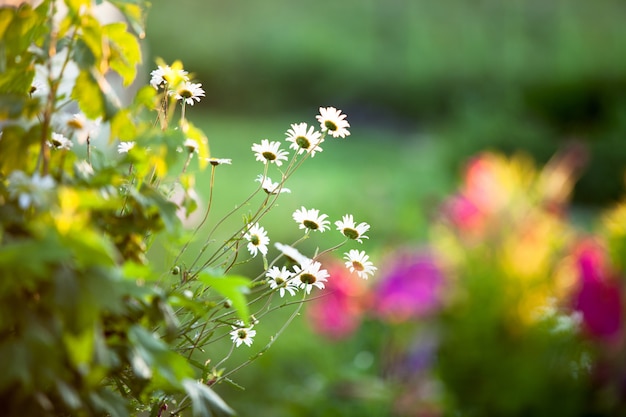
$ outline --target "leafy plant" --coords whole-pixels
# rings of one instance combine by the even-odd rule
[[[268,233],[259,223],[286,189],[284,185],[305,160],[319,152],[324,139],[350,136],[345,115],[333,107],[320,108],[319,131],[305,123],[292,124],[286,135],[293,154],[279,148],[282,143],[265,139],[251,148],[263,168],[256,190],[221,219],[209,223],[215,172],[232,161],[211,156],[206,135],[186,117],[187,107],[197,103],[205,94],[200,83],[194,83],[179,61],[169,65],[159,62],[149,85],[141,87],[126,105],[116,92],[116,78],[124,89],[134,82],[141,59],[139,40],[143,35],[144,1],[110,1],[124,16],[126,21],[104,24],[98,20],[99,6],[85,0],[44,1],[35,8],[28,5],[0,8],[0,84],[2,121],[0,125],[0,348],[3,373],[0,378],[4,412],[9,415],[103,415],[122,416],[144,412],[154,416],[191,409],[195,416],[223,416],[235,413],[211,388],[221,382],[231,382],[232,374],[264,353],[292,321],[313,289],[322,289],[329,275],[317,259],[351,241],[361,242],[370,226],[347,215],[335,223],[342,239],[309,257],[296,250],[298,242],[330,229],[330,221],[316,209],[299,208],[292,217],[304,234],[292,245],[276,244],[279,254],[271,258]],[[251,346],[258,331],[252,329],[266,314],[293,305],[293,312],[260,350],[238,365],[227,362],[236,346]],[[201,204],[194,189],[196,176],[208,175],[212,191],[198,225],[190,232],[181,228],[181,218],[188,218]],[[149,250],[156,236],[165,234],[174,244],[171,266],[158,271],[149,260]],[[347,266],[364,279],[375,270],[363,251],[352,250],[346,254]],[[257,256],[262,257],[263,269],[254,279],[239,275],[235,268]],[[243,218],[224,242],[216,239],[214,233],[236,214]],[[199,231],[206,223],[212,226],[198,253],[189,254],[190,243],[199,239]],[[278,170],[281,180],[275,183],[267,176],[272,165]],[[231,345],[225,354],[215,343]]]

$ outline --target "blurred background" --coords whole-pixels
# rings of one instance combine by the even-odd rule
[[[527,152],[540,166],[566,145],[575,144],[584,150],[586,163],[573,192],[574,211],[581,223],[592,214],[619,199],[623,192],[626,151],[626,3],[618,0],[436,0],[327,0],[307,1],[279,0],[251,1],[181,0],[174,2],[154,2],[148,16],[146,68],[152,67],[157,56],[169,63],[180,59],[206,91],[206,98],[187,113],[208,135],[213,157],[233,158],[233,165],[218,172],[215,198],[225,212],[255,188],[253,180],[260,171],[249,147],[264,138],[281,141],[290,123],[305,122],[313,125],[319,106],[335,106],[348,115],[352,136],[327,142],[323,152],[308,162],[287,186],[292,189],[264,224],[273,240],[288,242],[300,236],[296,228],[285,227],[284,219],[301,206],[314,207],[336,219],[351,209],[356,219],[373,225],[364,248],[384,273],[386,256],[400,248],[423,246],[429,233],[428,228],[445,196],[455,189],[466,160],[480,151]],[[235,382],[246,390],[224,384],[216,389],[243,416],[402,415],[437,415],[424,405],[419,413],[405,410],[386,379],[391,356],[389,338],[402,338],[402,328],[393,331],[375,320],[362,322],[358,338],[320,339],[303,316],[295,322],[267,354],[235,376]],[[435,384],[419,388],[435,394],[441,392]],[[253,351],[238,351],[244,358]]]

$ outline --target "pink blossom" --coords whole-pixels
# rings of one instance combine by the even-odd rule
[[[315,332],[332,340],[340,340],[349,337],[359,327],[364,310],[365,300],[367,296],[367,288],[363,280],[354,278],[342,264],[328,262],[327,269],[330,275],[323,294],[309,303],[307,310],[307,319]]]

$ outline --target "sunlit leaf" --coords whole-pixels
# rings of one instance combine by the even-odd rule
[[[94,76],[88,70],[82,70],[77,77],[75,85],[72,91],[72,98],[76,100],[83,113],[90,119],[96,119],[105,115],[105,101],[104,96]]]
[[[110,56],[108,57],[110,68],[117,72],[122,78],[124,86],[128,86],[135,78],[137,70],[137,66],[141,61],[141,51],[137,38],[128,32],[126,24],[122,22],[107,25],[103,27],[103,37],[107,39],[109,43]]]
[[[241,320],[248,326],[250,319],[250,315],[245,294],[249,291],[250,280],[245,277],[236,275],[216,276],[212,275],[205,271],[199,274],[198,279],[209,286],[223,296],[231,301],[234,309],[235,309],[240,320]]]

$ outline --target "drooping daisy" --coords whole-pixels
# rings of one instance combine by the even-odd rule
[[[71,116],[71,118],[66,119],[66,126],[73,131],[73,137],[80,145],[86,142],[88,138],[92,137],[96,134],[98,129],[100,125],[100,119],[94,120],[87,119],[87,117],[82,113],[76,113]]]
[[[312,260],[301,253],[296,249],[291,246],[283,244],[277,241],[274,245],[284,256],[296,263],[301,265],[312,262]]]
[[[216,158],[210,157],[212,158],[207,158],[207,160],[211,165],[216,166],[226,164],[231,165],[232,163],[232,159]]]
[[[135,142],[134,141],[130,141],[128,142],[120,142],[118,145],[117,149],[119,154],[127,153],[135,146]]]
[[[61,134],[57,133],[52,133],[50,141],[48,142],[48,146],[54,149],[61,150],[61,149],[66,150],[70,150],[73,145],[72,141]]]
[[[246,327],[242,321],[238,321],[234,326],[230,326],[234,329],[230,333],[232,342],[238,347],[244,344],[250,347],[253,342],[253,339],[256,335],[256,330],[253,330],[253,325]]]
[[[197,141],[193,139],[187,138],[184,143],[183,145],[190,155],[191,154],[196,153],[198,150],[199,146]]]
[[[290,189],[280,186],[280,183],[274,183],[269,177],[265,177],[263,174],[259,174],[255,181],[261,182],[262,184],[261,186],[265,192],[269,194],[290,193],[291,191]]]
[[[254,224],[249,224],[247,230],[247,231],[244,235],[244,239],[248,240],[247,248],[253,257],[255,257],[259,251],[264,255],[266,255],[268,250],[267,246],[271,240],[267,236],[267,234],[263,227],[260,227],[258,223]]]
[[[351,214],[343,216],[341,221],[336,221],[335,224],[340,232],[345,236],[350,239],[358,241],[360,243],[362,243],[362,238],[367,239],[368,237],[364,235],[369,229],[370,225],[364,222],[357,225],[356,224]]]
[[[316,261],[310,261],[300,266],[296,265],[294,267],[294,280],[300,288],[304,289],[307,294],[310,294],[311,290],[314,286],[322,290],[325,286],[324,282],[327,282],[327,278],[329,277],[327,270],[321,268],[321,263]]]
[[[176,90],[174,94],[175,99],[183,102],[190,105],[194,105],[194,101],[199,102],[201,98],[205,96],[205,92],[202,88],[200,83],[193,83],[188,81],[184,81]]]
[[[271,142],[267,139],[263,139],[260,144],[254,144],[251,148],[254,153],[255,151],[256,160],[264,163],[265,164],[274,162],[278,166],[282,165],[282,160],[288,160],[288,152],[280,149],[281,142],[276,141],[271,141]]]
[[[319,210],[315,209],[311,209],[307,210],[304,206],[294,212],[292,216],[295,221],[299,224],[299,229],[304,229],[323,232],[331,227],[329,227],[330,222],[325,218],[329,217],[325,214],[320,215]]]
[[[291,142],[290,148],[296,150],[300,154],[306,152],[310,153],[312,158],[316,152],[321,152],[324,150],[319,146],[324,140],[319,132],[315,131],[313,125],[307,130],[307,123],[300,123],[298,124],[291,124],[291,128],[286,133],[287,136],[286,141]]]
[[[293,296],[297,290],[297,285],[292,278],[293,277],[293,273],[283,266],[280,270],[277,266],[274,266],[266,272],[266,277],[268,278],[268,282],[271,289],[279,289],[280,298],[284,297],[286,291]]]
[[[368,279],[368,274],[372,276],[377,269],[369,260],[369,256],[364,251],[360,251],[353,249],[343,255],[347,255],[343,258],[346,260],[345,265],[352,273],[356,272],[359,277],[363,279]]]
[[[337,109],[333,107],[325,107],[327,108],[319,107],[320,114],[316,116],[316,118],[320,124],[322,132],[328,132],[334,137],[340,137],[344,138],[350,135],[350,133],[347,129],[351,125],[345,120],[347,116]]]
[[[188,72],[182,69],[178,70],[174,70],[168,65],[164,66],[160,66],[155,70],[151,71],[151,80],[150,82],[151,86],[158,90],[160,87],[164,87],[168,84],[176,84],[181,81],[188,81]]]

